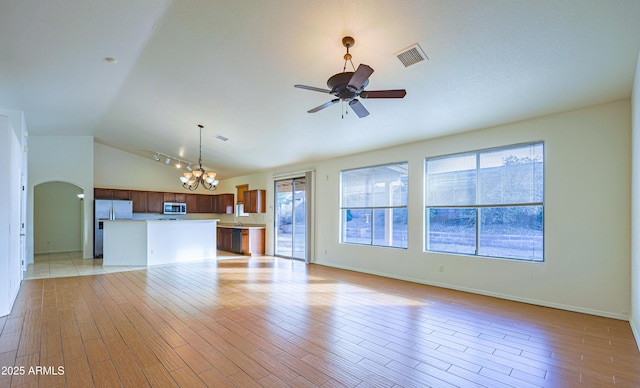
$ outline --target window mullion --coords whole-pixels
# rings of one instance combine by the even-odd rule
[[[481,184],[480,179],[480,154],[479,151],[476,155],[476,182],[475,206],[476,204],[475,213],[476,220],[475,225],[475,255],[479,255],[479,243],[480,215],[480,211],[478,206],[480,203],[480,195],[481,191],[480,188]]]

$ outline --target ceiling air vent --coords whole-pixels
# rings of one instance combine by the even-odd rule
[[[228,140],[230,140],[226,137],[221,135],[217,135],[215,138],[219,140],[224,142]]]
[[[415,64],[428,59],[426,55],[419,45],[417,43],[409,47],[400,51],[395,54],[405,67],[408,67]]]

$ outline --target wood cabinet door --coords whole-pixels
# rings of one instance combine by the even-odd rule
[[[244,191],[244,196],[243,200],[244,210],[245,213],[255,213],[255,204],[254,195],[253,191]]]
[[[131,196],[133,211],[135,213],[148,213],[147,204],[147,191],[131,191]]]
[[[174,193],[174,200],[175,202],[184,203],[186,202],[186,198],[187,194],[185,193]]]
[[[217,232],[218,242],[217,240],[218,249],[226,251],[232,251],[232,241],[233,229],[229,228],[218,228],[218,234]]]
[[[131,191],[129,190],[124,190],[114,189],[113,192],[113,199],[124,200],[131,200]]]
[[[113,189],[95,188],[94,189],[94,199],[113,199]]]
[[[163,213],[164,194],[160,192],[147,192],[147,209],[148,213]]]
[[[219,195],[219,199],[218,206],[219,213],[228,214],[233,214],[234,212],[234,194],[230,193],[225,193],[227,194],[223,194]]]
[[[213,195],[212,198],[212,213],[221,213],[220,208],[220,195]]]
[[[197,202],[197,195],[195,194],[185,194],[185,200],[187,207],[187,213],[198,213]]]
[[[200,194],[198,195],[197,196],[197,207],[198,213],[213,213],[212,198],[214,197],[211,195],[204,195]]]
[[[264,255],[265,251],[265,229],[251,229],[249,232],[249,251],[252,256],[259,255]]]
[[[258,190],[249,190],[244,193],[244,211],[247,213],[264,213],[266,209],[266,190],[256,189]]]
[[[243,229],[241,234],[242,238],[241,237],[242,245],[241,244],[243,256],[244,255],[250,255],[251,253],[249,243],[249,230],[247,229]]]
[[[176,202],[175,197],[175,193],[165,193],[167,192],[163,193],[163,201],[166,202]]]
[[[237,192],[237,202],[238,204],[242,204],[244,200],[244,194],[247,190],[248,192],[248,184],[243,184],[245,185],[240,185],[236,186]]]
[[[255,203],[255,213],[264,213],[266,210],[266,192],[265,190],[257,189],[259,190],[255,190],[256,194]]]

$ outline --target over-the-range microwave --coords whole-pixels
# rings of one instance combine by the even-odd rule
[[[163,211],[164,214],[186,214],[186,203],[168,202],[164,202]]]

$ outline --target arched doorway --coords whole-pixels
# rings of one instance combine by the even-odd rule
[[[83,200],[84,190],[76,185],[65,182],[54,181],[40,184],[34,187],[34,255],[68,252],[78,252],[82,256],[84,220],[84,207]]]

